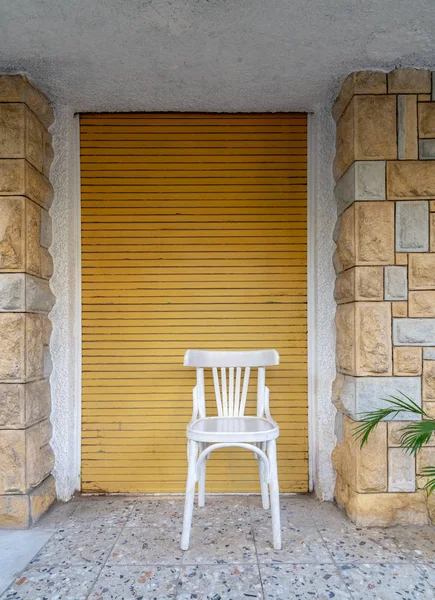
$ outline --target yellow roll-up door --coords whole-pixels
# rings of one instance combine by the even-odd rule
[[[272,413],[281,426],[278,450],[280,485],[283,492],[307,491],[308,486],[306,213],[307,175],[306,171],[307,133],[305,114],[218,115],[204,114],[94,114],[81,116],[82,299],[83,368],[82,381],[82,490],[86,492],[183,492],[186,473],[185,427],[191,416],[195,371],[182,367],[184,351],[189,348],[218,349],[276,348],[281,356],[281,365],[268,371]],[[207,491],[259,492],[258,467],[251,453],[235,450],[215,453],[208,463]],[[254,394],[249,396],[248,413],[253,411]]]

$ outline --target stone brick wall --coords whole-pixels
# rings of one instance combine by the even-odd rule
[[[337,478],[335,497],[353,520],[362,525],[386,525],[400,523],[426,523],[428,518],[427,500],[419,473],[422,466],[435,463],[435,441],[416,458],[406,454],[399,447],[400,429],[409,415],[401,416],[402,421],[383,422],[362,450],[351,434],[362,413],[382,406],[382,398],[401,390],[435,416],[435,101],[434,78],[428,70],[398,69],[387,74],[380,72],[356,72],[347,77],[334,106],[333,114],[337,124],[336,158],[334,162],[335,192],[338,208],[338,219],[334,237],[337,247],[334,255],[337,341],[336,350],[337,377],[334,385],[333,399],[338,411],[336,428],[338,441],[333,457]],[[435,517],[435,504],[428,509]]]
[[[52,201],[52,188],[48,179],[52,156],[51,137],[47,130],[54,118],[51,107],[38,91],[21,75],[0,76],[0,522],[0,526],[26,527],[36,520],[55,498],[54,480],[50,474],[54,464],[53,452],[49,443],[51,436],[49,379],[51,368],[49,347],[51,324],[47,315],[55,302],[48,283],[52,272],[52,259],[48,249],[51,243],[51,219],[48,212]]]

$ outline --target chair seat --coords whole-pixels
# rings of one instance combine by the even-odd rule
[[[200,442],[252,442],[267,441],[275,439],[279,436],[279,428],[276,423],[265,418],[244,416],[246,417],[215,417],[201,418],[188,425],[187,430],[187,437],[192,440]]]

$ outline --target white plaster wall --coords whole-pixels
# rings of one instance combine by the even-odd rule
[[[50,315],[53,325],[51,344],[53,371],[51,376],[53,437],[52,442],[56,459],[55,474],[58,497],[66,501],[79,487],[80,459],[80,304],[79,240],[80,222],[79,209],[77,123],[71,107],[60,106],[55,108],[55,122],[52,129],[55,158],[50,175],[55,191],[55,198],[50,212],[53,219],[53,244],[50,249],[54,260],[54,274],[50,284],[56,297],[56,304]],[[335,443],[334,430],[335,409],[331,401],[331,388],[335,373],[335,344],[334,321],[335,307],[333,292],[335,276],[332,264],[333,245],[332,234],[336,219],[336,204],[333,195],[332,166],[335,130],[329,106],[315,112],[311,119],[311,170],[310,174],[311,214],[310,241],[312,253],[311,288],[310,292],[312,341],[310,350],[312,379],[310,419],[312,477],[316,494],[319,499],[328,500],[333,498],[334,474],[330,456]]]
[[[79,401],[80,345],[78,316],[80,306],[79,267],[79,220],[77,186],[78,149],[76,141],[76,120],[72,109],[68,105],[55,108],[55,121],[51,129],[53,137],[54,159],[50,174],[50,179],[54,187],[55,197],[50,211],[53,221],[53,242],[50,249],[54,262],[54,273],[50,283],[52,290],[56,297],[56,303],[50,315],[53,326],[53,330],[50,346],[53,362],[53,369],[51,377],[52,411],[53,436],[51,442],[55,455],[55,467],[54,472],[58,497],[62,500],[68,500],[79,486],[79,420],[80,410]]]

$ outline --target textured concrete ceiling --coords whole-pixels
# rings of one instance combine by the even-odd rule
[[[363,68],[389,68],[399,65],[435,66],[435,0],[0,0],[0,72],[25,72],[57,104],[68,103],[77,111],[109,110],[260,111],[310,110],[330,100],[344,76],[353,70]]]

